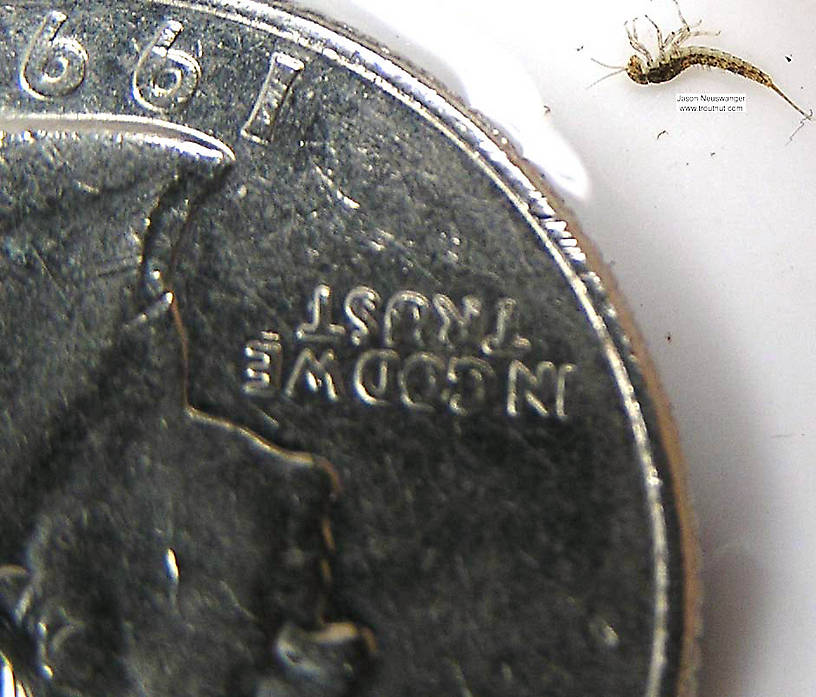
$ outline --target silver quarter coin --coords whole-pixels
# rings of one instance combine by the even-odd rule
[[[0,648],[4,695],[251,697],[448,694],[571,697],[662,697],[692,694],[696,635],[695,549],[675,439],[649,363],[588,244],[554,196],[496,132],[443,90],[349,30],[287,8],[237,0],[87,1],[82,3],[5,3],[0,10],[0,347]]]

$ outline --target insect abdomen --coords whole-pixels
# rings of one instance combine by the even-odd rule
[[[755,66],[744,60],[723,51],[695,46],[681,49],[667,60],[649,71],[649,82],[664,82],[673,78],[686,69],[694,65],[717,68],[731,72],[757,82],[768,87],[772,87],[773,83],[769,76]]]

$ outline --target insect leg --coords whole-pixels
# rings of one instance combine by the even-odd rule
[[[652,25],[656,33],[657,38],[658,54],[658,60],[663,61],[665,57],[665,48],[668,42],[664,42],[663,38],[662,33],[659,27],[648,15],[644,15],[645,19],[649,21]]]
[[[720,34],[720,31],[704,31],[696,30],[702,23],[702,18],[690,26],[683,15],[679,4],[679,0],[674,0],[678,12],[678,16],[681,22],[681,28],[667,37],[666,48],[673,44],[676,49],[684,42],[693,37],[703,35],[716,36]]]
[[[631,20],[624,23],[629,41],[630,44],[635,51],[643,55],[647,62],[651,62],[652,58],[648,50],[638,39],[635,21]]]
[[[678,35],[682,33],[687,36],[690,32],[691,28],[683,15],[679,4],[679,0],[674,0],[677,9],[678,15],[682,25],[682,29],[678,33]],[[696,23],[695,27],[700,25],[701,21]]]
[[[677,49],[686,41],[691,38],[698,36],[717,36],[722,32],[718,31],[708,31],[694,30],[695,27],[699,26],[700,22],[690,26],[682,28],[676,32],[673,32],[673,38],[667,39],[667,48],[671,47]]]

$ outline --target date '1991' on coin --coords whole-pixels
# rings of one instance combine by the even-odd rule
[[[453,98],[415,78],[405,66],[326,22],[260,3],[90,0],[79,5],[7,3],[0,10],[0,342],[5,369],[0,377],[0,647],[3,695],[251,697],[454,694],[571,697],[691,695],[695,660],[695,558],[681,473],[667,413],[627,319],[614,306],[584,241],[540,180]]]

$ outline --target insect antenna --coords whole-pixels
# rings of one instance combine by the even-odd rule
[[[627,66],[616,66],[604,63],[596,59],[590,57],[591,61],[603,67],[620,70],[625,70]]]
[[[589,89],[604,80],[627,70],[627,66],[615,66],[604,63],[593,58],[589,59],[597,64],[607,68],[613,69],[613,72],[607,74],[596,80],[587,86],[586,89]]]

